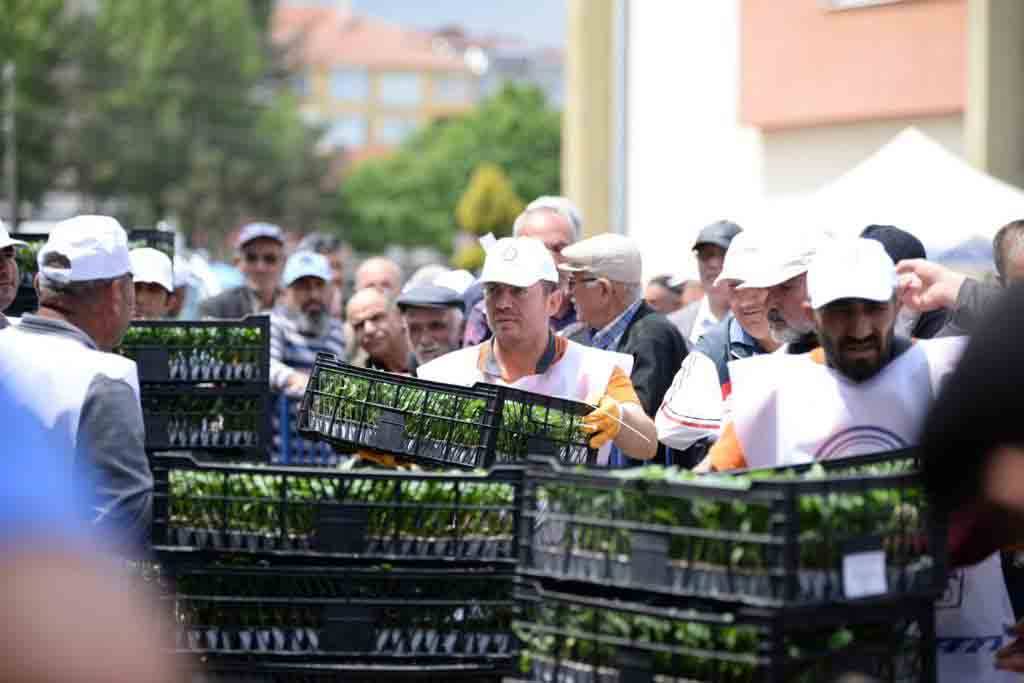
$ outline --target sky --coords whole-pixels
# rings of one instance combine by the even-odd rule
[[[460,24],[472,34],[488,34],[497,33],[520,37],[537,46],[564,47],[566,31],[566,0],[348,0],[356,12],[378,17],[397,23],[425,29],[434,29],[447,24]],[[338,0],[304,0],[309,4],[331,4]]]

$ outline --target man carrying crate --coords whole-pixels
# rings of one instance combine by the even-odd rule
[[[876,240],[838,240],[819,250],[809,267],[807,285],[820,348],[801,355],[769,354],[730,363],[732,418],[698,470],[713,471],[797,464],[900,449],[916,445],[924,419],[940,386],[958,361],[964,340],[958,338],[911,342],[894,334],[898,310],[895,265]],[[1013,681],[993,668],[993,652],[1003,639],[1003,626],[1014,622],[998,554],[993,554],[979,564],[953,575],[947,595],[936,603],[939,672],[942,683],[958,681]]]
[[[560,309],[562,293],[558,288],[559,278],[554,261],[542,242],[531,238],[505,238],[497,241],[487,254],[480,280],[484,287],[487,316],[494,336],[488,341],[444,355],[420,367],[417,374],[420,378],[470,386],[478,382],[500,384],[538,393],[590,403],[599,407],[584,418],[584,424],[592,432],[591,445],[599,449],[599,464],[607,464],[608,444],[613,443],[629,457],[639,460],[650,460],[658,450],[655,424],[644,412],[629,376],[633,359],[628,355],[586,347],[553,334],[548,319]]]

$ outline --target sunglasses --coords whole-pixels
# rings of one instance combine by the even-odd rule
[[[275,265],[279,262],[280,258],[277,254],[264,254],[246,253],[244,256],[247,263],[254,264],[261,261],[266,265],[271,266]]]

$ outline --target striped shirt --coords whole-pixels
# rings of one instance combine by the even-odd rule
[[[295,370],[306,371],[312,368],[317,354],[323,352],[334,354],[340,359],[344,359],[346,349],[342,322],[330,316],[326,333],[320,336],[308,336],[300,332],[293,317],[285,307],[277,306],[272,313],[270,320],[270,354],[271,358],[270,379],[272,389],[280,391],[285,387],[289,375]]]

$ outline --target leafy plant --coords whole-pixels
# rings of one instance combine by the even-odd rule
[[[131,325],[128,329],[117,352],[139,362],[142,350],[161,349],[168,351],[168,367],[169,379],[183,381],[259,381],[264,379],[262,363],[269,340],[264,339],[260,327],[202,326],[184,323],[174,326]]]

